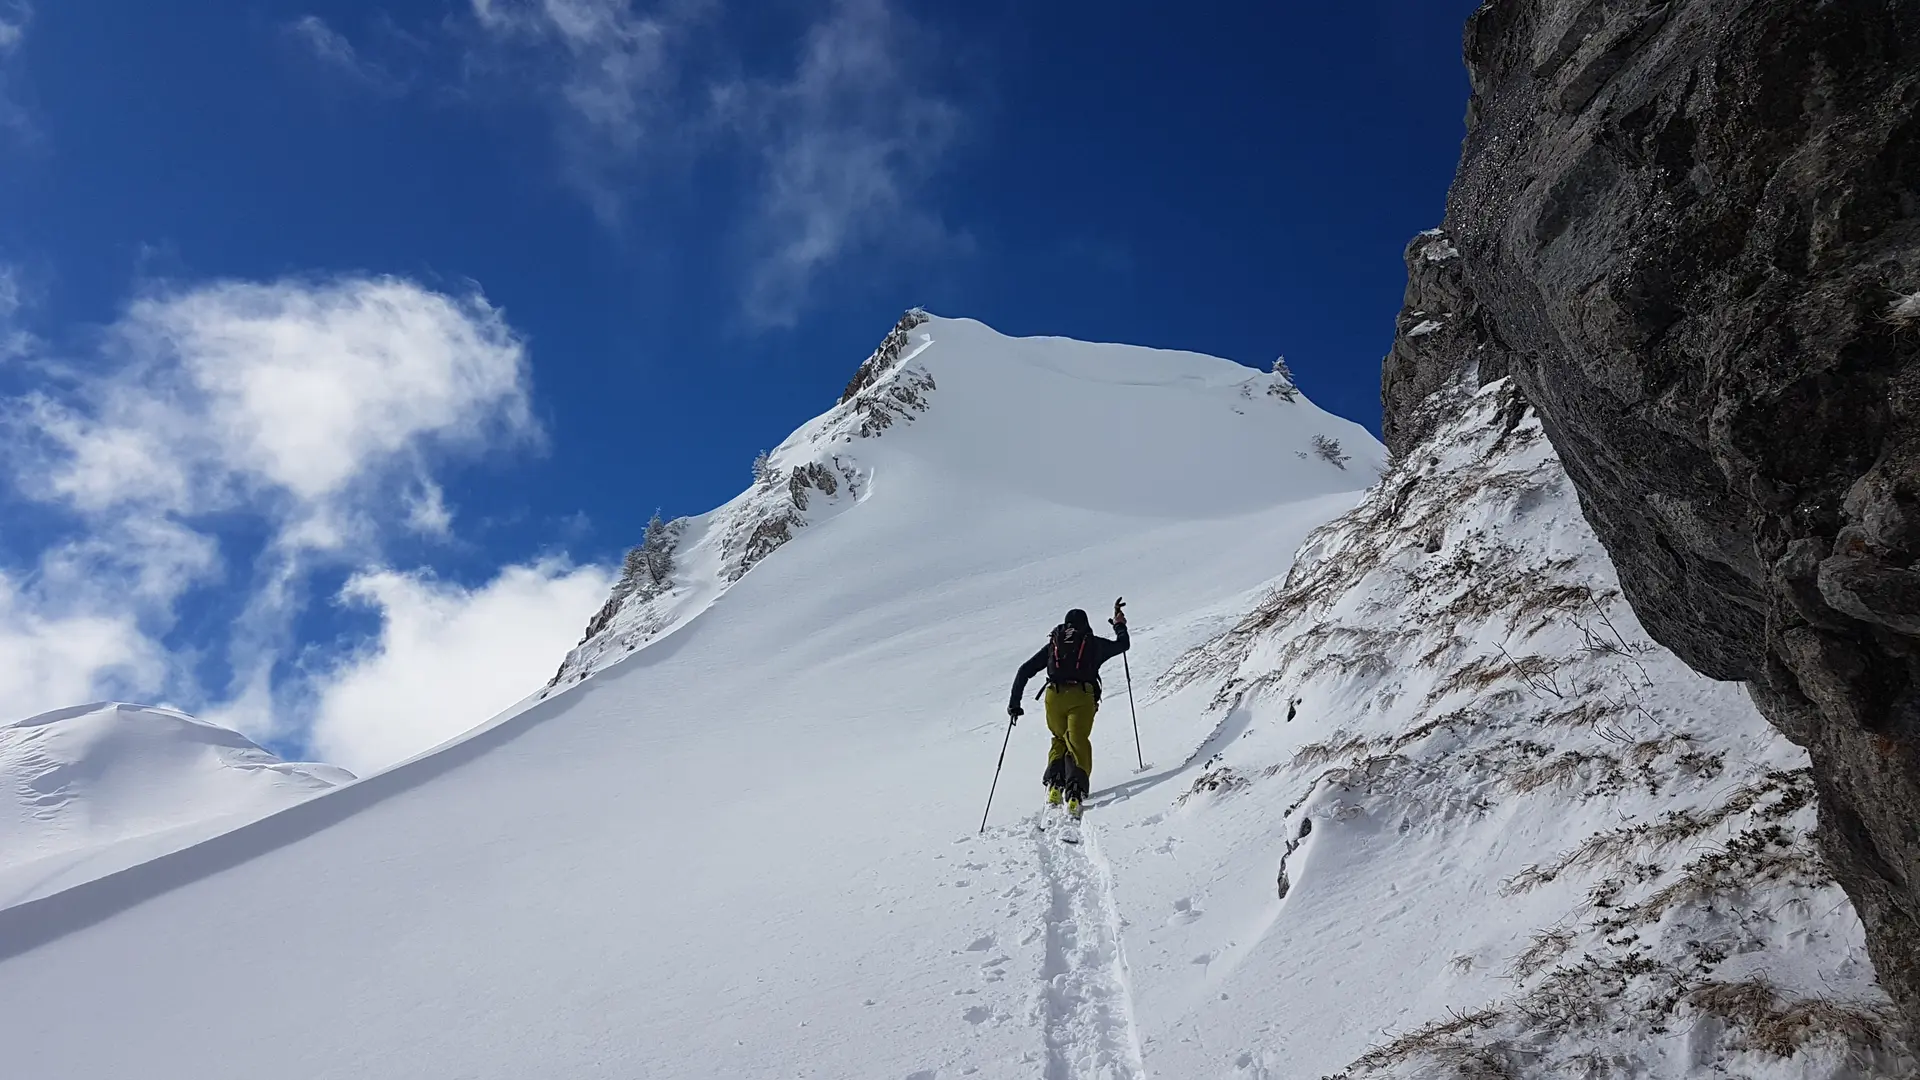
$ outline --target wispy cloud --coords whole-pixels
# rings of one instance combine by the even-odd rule
[[[810,301],[819,275],[858,254],[869,254],[889,243],[922,252],[952,237],[925,203],[928,180],[938,172],[961,126],[961,110],[930,87],[914,57],[915,26],[886,0],[829,0],[780,62],[756,71],[728,39],[720,6],[709,0],[674,0],[649,6],[630,0],[470,0],[472,16],[489,48],[513,50],[529,62],[486,69],[522,81],[553,104],[569,174],[604,219],[617,222],[647,170],[688,163],[713,150],[739,155],[752,163],[748,200],[735,214],[739,245],[747,257],[742,303],[750,320],[765,325],[790,325]]]
[[[792,78],[770,84],[745,84],[724,90],[743,135],[762,149],[764,171],[758,204],[748,235],[755,257],[746,299],[748,315],[765,324],[791,325],[805,305],[818,275],[851,254],[891,243],[923,250],[948,235],[938,216],[922,204],[925,183],[938,169],[960,126],[959,109],[918,83],[911,59],[912,26],[884,0],[836,0],[828,16],[810,30]]]
[[[32,8],[22,0],[16,0],[0,9],[0,56],[4,56],[16,50],[24,40],[26,28],[32,17]]]
[[[470,73],[502,78],[546,99],[555,119],[556,142],[564,155],[564,173],[604,221],[617,222],[623,218],[631,170],[658,167],[669,145],[683,148],[688,137],[691,60],[702,51],[720,5],[715,0],[666,0],[640,7],[631,0],[469,0],[476,37],[467,63]]]
[[[373,60],[364,57],[350,40],[319,17],[309,14],[284,25],[283,30],[292,41],[330,73],[364,89],[391,95],[405,93],[408,82]]]
[[[31,352],[34,344],[33,337],[19,321],[25,301],[24,290],[18,269],[10,264],[0,262],[0,363],[27,355]]]
[[[34,14],[32,6],[24,0],[0,0],[0,128],[11,128],[17,136],[32,134],[32,126],[26,110],[15,99],[12,85],[14,60],[24,45]]]

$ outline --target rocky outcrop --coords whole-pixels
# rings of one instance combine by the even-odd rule
[[[1484,329],[1510,351],[1513,376],[1540,414],[1637,611],[1652,635],[1706,675],[1747,681],[1769,720],[1812,752],[1823,852],[1862,915],[1881,980],[1912,1021],[1920,1025],[1920,461],[1920,4],[1865,0],[1489,0],[1470,21],[1465,39],[1473,93],[1464,158],[1449,200],[1448,226],[1465,292],[1443,280],[1421,304],[1473,303]],[[1389,439],[1411,389],[1446,376],[1388,365]]]
[[[1472,367],[1477,385],[1486,385],[1507,375],[1508,362],[1503,346],[1494,338],[1466,279],[1459,249],[1444,229],[1433,229],[1416,236],[1405,251],[1408,283],[1393,345],[1382,366],[1383,440],[1397,458],[1404,455],[1433,434],[1440,424],[1453,418],[1444,408],[1434,408],[1436,394],[1456,383],[1457,377]]]

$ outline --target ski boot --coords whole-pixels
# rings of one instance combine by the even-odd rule
[[[1068,799],[1066,803],[1066,813],[1076,821],[1082,818],[1082,803],[1078,795]]]
[[[1050,785],[1048,789],[1047,805],[1054,807],[1061,806],[1064,798],[1064,790],[1060,787]]]

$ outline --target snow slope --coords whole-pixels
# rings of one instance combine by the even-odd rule
[[[1225,626],[1311,529],[1352,505],[1385,456],[1361,428],[1271,392],[1275,379],[1212,357],[1049,339],[1008,340],[973,322],[937,319],[918,327],[898,363],[779,450],[782,470],[843,457],[859,484],[809,504],[810,523],[733,581],[727,562],[742,550],[715,534],[710,558],[696,550],[726,509],[686,531],[679,615],[621,663],[586,665],[599,673],[438,751],[199,846],[0,915],[0,1039],[21,1074],[85,1077],[696,1077],[1075,1075],[1081,1057],[1133,1044],[1106,1025],[1124,1014],[1124,977],[1071,979],[1075,957],[1118,957],[1118,924],[1098,870],[1080,865],[1051,890],[999,878],[1010,852],[1039,874],[1034,843],[972,839],[1003,730],[1009,677],[1069,605],[1100,611],[1125,592],[1136,618],[1142,678]],[[1031,815],[1046,738],[1041,723],[1016,728],[994,820],[1003,828]],[[1124,716],[1110,708],[1098,737],[1097,784],[1131,776]],[[1150,760],[1179,760],[1191,747],[1193,725],[1148,719],[1142,730]],[[1340,439],[1354,459],[1343,469],[1311,455],[1314,435]],[[924,402],[873,424],[907,379]],[[1037,988],[1053,974],[1068,982],[1049,1003]]]
[[[1805,756],[1766,725],[1738,685],[1706,682],[1648,639],[1634,618],[1537,419],[1502,382],[1474,392],[1458,384],[1428,403],[1452,418],[1390,470],[1357,508],[1313,534],[1284,578],[1233,629],[1172,665],[1160,709],[1188,704],[1220,718],[1170,800],[1159,789],[1102,810],[1103,847],[1128,889],[1121,909],[1137,917],[1127,940],[1148,1062],[1164,1076],[1480,1078],[1618,1077],[1861,1080],[1915,1075],[1915,1062],[1894,1045],[1886,1000],[1875,983],[1858,918],[1813,851],[1812,785]]]
[[[45,713],[0,727],[0,782],[6,793],[5,811],[0,812],[0,908],[40,897],[191,845],[353,779],[347,771],[326,765],[286,763],[234,732],[167,709],[119,703],[97,703]]]
[[[785,442],[752,492],[680,529],[674,572],[612,602],[541,701],[428,755],[179,853],[0,914],[0,1045],[10,1072],[67,1077],[731,1077],[1024,1078],[1610,1077],[1844,1080],[1911,1075],[1913,1063],[1890,1041],[1854,914],[1811,856],[1805,765],[1733,688],[1704,682],[1652,646],[1632,619],[1536,421],[1500,386],[1435,399],[1452,420],[1369,491],[1385,455],[1356,428],[1272,391],[1274,380],[1203,356],[998,336],[975,323],[932,319],[866,366],[851,398]],[[1037,811],[1045,733],[1036,716],[1014,728],[989,829],[974,834],[1001,740],[1009,675],[1069,604],[1097,611],[1128,595],[1146,769],[1137,769],[1118,670],[1095,733],[1094,805],[1077,846]],[[1343,470],[1312,453],[1314,435],[1340,439],[1355,460]]]

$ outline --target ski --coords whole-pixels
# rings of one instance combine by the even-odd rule
[[[1081,842],[1080,818],[1062,808],[1059,812],[1059,820],[1058,831],[1061,841],[1068,844],[1077,845]]]

